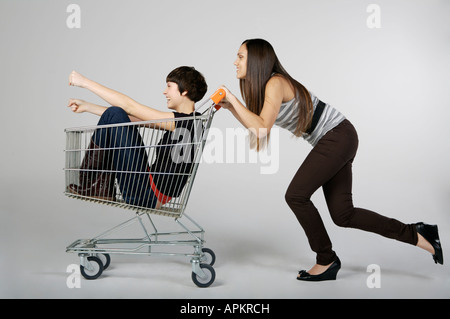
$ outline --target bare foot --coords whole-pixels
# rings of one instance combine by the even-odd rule
[[[422,235],[418,234],[417,233],[418,237],[418,241],[416,245],[417,246],[429,252],[433,255],[435,254],[435,251],[433,247]]]

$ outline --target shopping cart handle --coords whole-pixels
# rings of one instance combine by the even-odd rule
[[[221,107],[216,104],[219,104],[221,100],[225,97],[226,93],[224,89],[219,89],[209,98],[217,105],[215,106],[217,110]]]

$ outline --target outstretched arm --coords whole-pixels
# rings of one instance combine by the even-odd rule
[[[141,104],[124,94],[104,86],[85,77],[76,71],[72,71],[69,77],[69,85],[88,89],[89,90],[103,99],[109,104],[114,106],[118,106],[124,109],[127,113],[133,117],[144,121],[149,120],[172,118],[174,117],[172,112],[165,112],[157,110]],[[95,110],[99,112],[99,109]]]
[[[79,113],[88,112],[96,115],[101,116],[103,113],[107,108],[103,106],[98,105],[78,99],[71,99],[70,98],[68,108],[69,106],[74,113]]]

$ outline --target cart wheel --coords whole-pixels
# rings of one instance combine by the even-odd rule
[[[201,267],[206,276],[203,278],[199,277],[196,273],[192,272],[192,279],[195,284],[199,287],[203,288],[208,287],[214,282],[215,278],[215,271],[213,267],[211,265],[207,264],[200,264],[200,269]]]
[[[109,267],[111,260],[111,258],[109,254],[97,254],[96,257],[98,257],[101,261],[103,265],[103,270],[105,270]]]
[[[101,260],[97,257],[93,256],[89,256],[88,258],[87,256],[87,260],[89,267],[85,267],[81,265],[80,264],[80,269],[81,273],[85,279],[87,279],[91,280],[96,279],[102,274],[103,270],[103,264]]]
[[[202,248],[202,252],[204,253],[203,257],[201,258],[201,262],[204,263],[208,264],[212,266],[214,265],[216,258],[215,254],[211,249],[207,248]]]

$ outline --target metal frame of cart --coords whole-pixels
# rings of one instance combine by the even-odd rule
[[[192,268],[192,280],[198,287],[208,287],[215,281],[215,271],[213,267],[216,257],[212,250],[204,247],[205,241],[204,237],[205,231],[195,220],[184,213],[206,141],[208,131],[215,113],[219,109],[217,105],[225,95],[224,90],[218,90],[196,110],[206,109],[200,115],[182,119],[185,120],[199,121],[203,125],[194,125],[194,130],[202,130],[193,134],[202,138],[191,142],[194,149],[194,161],[186,175],[187,181],[180,195],[158,208],[142,206],[127,203],[121,196],[121,190],[116,179],[117,198],[113,200],[92,197],[87,194],[80,195],[68,191],[67,187],[70,183],[79,178],[81,162],[91,136],[99,127],[87,127],[66,129],[66,162],[64,170],[66,177],[66,186],[65,195],[72,198],[103,204],[135,211],[135,216],[112,228],[90,239],[79,239],[75,241],[66,248],[66,252],[77,253],[80,258],[80,270],[85,279],[96,279],[107,269],[111,261],[110,254],[181,256],[189,257]],[[160,138],[155,132],[155,137],[149,135],[147,131],[152,130],[156,123],[161,123],[167,120],[155,121],[138,122],[112,126],[138,125],[142,135],[147,134],[148,141],[145,145],[147,153],[152,154],[152,149],[162,145],[155,144]],[[174,218],[177,229],[168,231],[159,231],[152,214],[170,217]],[[128,238],[111,238],[122,230],[136,224],[142,229],[142,237]],[[120,173],[110,169],[109,173]],[[193,247],[189,252],[188,247]]]

